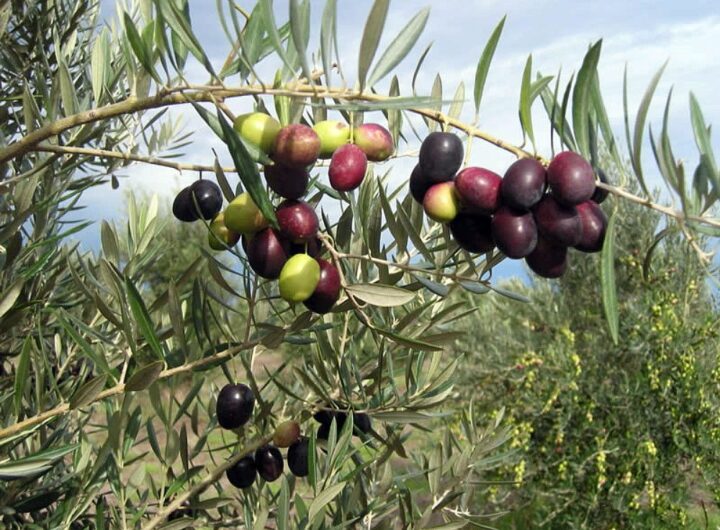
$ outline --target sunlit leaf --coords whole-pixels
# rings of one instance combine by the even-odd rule
[[[377,50],[389,9],[390,0],[375,0],[368,16],[363,33],[359,49],[358,72],[358,80],[361,92],[365,87],[368,72]]]
[[[616,283],[615,279],[614,248],[615,239],[614,230],[616,215],[613,211],[609,220],[601,255],[601,283],[603,304],[608,325],[611,336],[614,343],[618,344],[619,326],[619,320]]]
[[[475,111],[478,115],[490,65],[505,23],[506,17],[504,16],[493,30],[483,50],[476,69],[473,94],[474,92]]]
[[[572,106],[573,128],[578,150],[582,156],[589,159],[589,106],[592,87],[596,75],[602,44],[602,39],[593,44],[584,57],[582,65],[578,72],[572,96]]]
[[[395,68],[407,55],[416,43],[423,31],[427,22],[431,8],[427,7],[416,14],[400,32],[387,48],[376,64],[370,76],[367,84],[372,87]]]
[[[355,284],[347,286],[346,290],[355,297],[369,304],[381,307],[393,307],[406,304],[414,299],[415,293],[393,286],[366,283],[364,284]]]

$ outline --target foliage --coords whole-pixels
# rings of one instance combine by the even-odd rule
[[[518,481],[513,487],[494,487],[490,493],[500,507],[518,510],[500,527],[599,528],[688,528],[689,497],[710,495],[717,506],[720,421],[720,368],[717,308],[692,249],[674,232],[654,248],[653,265],[647,268],[646,256],[653,243],[653,232],[661,230],[659,214],[622,202],[617,207],[616,272],[621,315],[618,344],[614,345],[605,327],[595,261],[574,254],[572,268],[557,284],[539,280],[522,291],[532,302],[524,305],[497,297],[478,300],[478,312],[464,324],[468,332],[462,346],[469,356],[460,391],[489,408],[502,404],[513,427],[511,446],[518,450],[517,459],[502,466],[498,476]]]
[[[97,28],[97,2],[58,0],[54,2],[5,2],[0,9],[3,45],[0,53],[3,191],[0,201],[0,351],[2,355],[0,453],[1,524],[9,528],[175,528],[232,525],[261,528],[272,518],[278,528],[332,528],[362,523],[372,528],[485,525],[494,507],[476,500],[492,469],[507,459],[498,449],[509,439],[497,401],[489,418],[488,402],[464,403],[451,414],[445,410],[459,375],[458,360],[446,355],[460,337],[456,324],[472,310],[449,295],[465,290],[480,295],[492,290],[519,298],[488,281],[493,268],[504,258],[497,253],[477,257],[460,251],[441,225],[424,222],[422,209],[375,167],[356,194],[338,194],[314,178],[310,203],[335,201],[341,213],[335,220],[323,215],[323,240],[330,258],[342,272],[343,298],[333,313],[323,317],[279,301],[275,287],[251,274],[241,251],[231,251],[232,264],[205,251],[168,260],[167,250],[176,237],[195,237],[167,226],[157,204],[129,203],[127,224],[100,223],[102,249],[98,255],[80,253],[70,237],[86,224],[77,221],[79,199],[89,186],[117,186],[118,176],[131,161],[213,173],[227,196],[236,190],[228,181],[236,178],[264,210],[273,201],[254,163],[266,157],[235,134],[228,124],[234,117],[227,100],[252,97],[258,109],[273,107],[281,123],[319,121],[332,112],[358,124],[366,111],[383,110],[396,143],[441,125],[463,133],[468,141],[487,141],[520,157],[539,156],[461,121],[465,85],[447,102],[439,74],[430,95],[401,96],[397,77],[390,79],[387,97],[381,84],[417,43],[429,16],[421,10],[383,51],[379,49],[390,2],[375,0],[360,39],[356,90],[337,56],[337,1],[327,0],[320,22],[319,71],[309,62],[310,1],[290,0],[288,22],[278,26],[271,0],[260,0],[248,14],[232,2],[217,2],[231,51],[221,68],[212,63],[198,41],[184,0],[120,2],[118,19],[111,27]],[[520,92],[519,113],[524,136],[535,142],[532,107],[540,98],[552,124],[551,137],[597,163],[597,147],[603,140],[614,159],[621,155],[607,122],[596,72],[601,43],[594,44],[561,98],[560,79],[533,73],[529,59]],[[702,110],[693,98],[690,113],[701,159],[691,180],[674,157],[666,125],[652,144],[659,170],[682,206],[680,213],[616,186],[607,187],[616,195],[663,212],[670,227],[698,246],[700,234],[716,235],[720,223],[712,214],[720,183]],[[270,439],[276,423],[288,418],[300,420],[314,450],[307,482],[288,477],[242,492],[228,489],[222,476],[226,468]],[[189,136],[164,111],[175,104],[197,112],[231,151],[234,169],[174,162]],[[235,433],[217,429],[214,411],[216,391],[226,381],[246,381],[256,394],[257,408],[252,424]],[[639,345],[668,346],[644,328],[626,329],[625,312],[636,308],[614,303],[610,237],[602,276],[605,308],[610,324]],[[688,345],[671,295],[644,283],[633,293],[660,311],[637,317],[672,329],[669,347]],[[327,442],[317,441],[311,413],[327,408],[368,413],[374,419],[371,434],[354,439],[351,419],[339,433],[335,424]],[[635,177],[645,187],[640,156],[654,80],[626,137]],[[476,115],[503,23],[499,23],[479,61],[473,91]],[[670,355],[654,367],[661,395],[677,357]],[[700,360],[705,343],[691,344],[698,357],[683,357],[689,380],[709,374],[688,361]],[[703,421],[681,409],[647,423]],[[190,65],[205,69],[209,82],[193,86],[184,78]],[[691,309],[703,299],[699,286],[682,300]],[[261,79],[256,70],[272,63],[274,81]],[[674,398],[696,399],[682,380]],[[633,473],[655,479],[643,459]],[[569,340],[555,337],[559,363]],[[659,260],[658,270],[691,266]],[[647,364],[629,364],[627,370],[649,370]],[[665,481],[669,467],[657,469]],[[616,180],[626,186],[630,174]]]

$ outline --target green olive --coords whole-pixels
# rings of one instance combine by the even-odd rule
[[[320,265],[315,259],[306,254],[296,254],[289,259],[283,267],[280,273],[279,282],[279,288],[281,297],[287,301],[292,303],[305,301],[312,295],[320,279]]]

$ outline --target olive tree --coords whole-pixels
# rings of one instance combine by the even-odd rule
[[[339,192],[324,183],[324,165],[315,167],[307,203],[339,205],[337,216],[323,215],[319,236],[323,251],[340,275],[341,299],[324,316],[278,298],[278,283],[258,277],[239,248],[230,248],[231,263],[208,250],[206,239],[188,241],[198,256],[162,286],[155,271],[162,245],[153,245],[165,228],[156,203],[131,207],[125,226],[99,223],[102,247],[98,254],[81,252],[70,236],[88,224],[77,220],[79,198],[92,186],[117,187],[116,173],[130,164],[148,164],[213,175],[228,201],[243,189],[273,226],[277,199],[264,184],[258,168],[271,163],[266,153],[233,130],[232,100],[251,100],[261,113],[273,106],[280,125],[321,122],[331,113],[357,127],[367,112],[382,111],[394,143],[415,147],[428,131],[455,132],[469,151],[474,142],[487,142],[518,157],[547,165],[555,154],[536,152],[532,110],[540,106],[547,112],[553,144],[597,164],[599,147],[605,145],[614,161],[629,155],[633,169],[613,184],[597,183],[618,201],[630,201],[658,211],[692,243],[704,235],[717,236],[720,220],[713,216],[720,180],[703,114],[693,98],[690,111],[700,159],[691,176],[674,156],[666,125],[651,138],[658,173],[677,197],[681,210],[656,201],[646,183],[642,157],[648,109],[658,78],[652,80],[623,146],[612,136],[596,72],[602,43],[593,43],[576,74],[568,80],[535,72],[529,59],[520,85],[519,124],[529,142],[518,147],[461,118],[466,85],[444,96],[440,76],[428,95],[403,95],[394,76],[383,94],[382,83],[420,40],[430,13],[418,12],[384,50],[378,50],[390,2],[375,0],[364,27],[356,70],[337,54],[336,1],[328,0],[321,11],[319,47],[310,48],[311,1],[290,0],[288,22],[278,26],[272,1],[260,0],[249,13],[232,1],[218,1],[218,26],[231,42],[225,62],[213,64],[194,33],[186,1],[146,0],[120,3],[118,18],[111,27],[99,27],[97,2],[60,0],[55,2],[6,2],[2,7],[2,149],[0,321],[2,362],[1,484],[3,525],[13,528],[168,528],[242,526],[250,528],[411,527],[457,528],[486,525],[494,507],[477,503],[485,472],[505,460],[503,444],[510,437],[500,412],[491,417],[469,400],[453,415],[444,409],[457,376],[458,362],[451,353],[459,335],[454,325],[469,309],[449,296],[455,290],[520,298],[492,281],[492,270],[506,257],[499,251],[472,253],[460,248],[444,224],[425,220],[422,207],[373,162],[357,192]],[[273,441],[276,426],[297,421],[308,441],[308,478],[286,474],[243,490],[230,487],[224,475],[240,461]],[[208,164],[179,163],[174,157],[190,140],[165,110],[179,106],[198,115],[228,148],[234,164],[224,167],[209,154]],[[236,430],[221,430],[215,413],[218,389],[227,383],[245,383],[256,399],[251,422]],[[610,334],[617,342],[619,317],[614,278],[614,216],[611,212],[600,261],[603,302]],[[500,21],[478,61],[471,99],[477,116],[490,65],[504,24]],[[189,67],[205,69],[209,81],[199,86],[186,80]],[[323,434],[312,417],[319,413],[337,417]],[[696,243],[696,258],[706,265],[709,258]],[[354,425],[359,417],[371,420],[358,433]],[[641,193],[629,192],[630,181],[638,181]],[[271,69],[273,80],[258,74]]]

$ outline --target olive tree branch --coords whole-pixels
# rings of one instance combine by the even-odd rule
[[[157,380],[167,379],[175,375],[201,368],[216,362],[230,358],[241,351],[247,350],[259,344],[260,340],[251,340],[201,359],[184,364],[180,366],[163,370],[158,376]],[[4,428],[0,430],[0,440],[16,434],[26,429],[42,423],[51,418],[70,412],[70,404],[67,402]],[[125,393],[125,383],[120,383],[97,394],[91,403],[97,402],[109,397]]]
[[[148,524],[143,526],[141,530],[151,530],[155,528],[165,520],[170,513],[182,506],[183,502],[201,493],[207,488],[214,483],[230,468],[247,455],[253,452],[272,441],[272,434],[255,440],[247,444],[239,451],[225,462],[217,467],[204,479],[187,491],[177,496],[173,502],[158,511]]]
[[[104,158],[118,159],[135,162],[139,162],[166,167],[178,170],[214,172],[215,167],[211,165],[205,165],[173,162],[165,159],[125,152],[105,150],[100,149],[53,145],[45,143],[41,143],[30,150],[32,151],[49,152],[72,155],[76,154]],[[223,171],[227,173],[233,173],[237,171],[235,167],[222,167]]]

